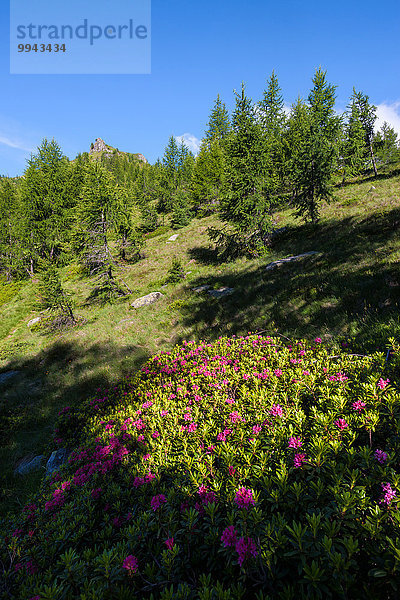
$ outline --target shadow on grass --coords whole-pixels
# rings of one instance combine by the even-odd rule
[[[27,476],[27,479],[13,477],[13,470],[19,459],[30,454],[49,454],[54,448],[52,437],[54,426],[59,410],[66,405],[77,406],[86,399],[96,393],[96,389],[108,387],[128,374],[133,373],[147,360],[150,354],[147,350],[133,345],[119,346],[112,343],[96,343],[86,347],[74,341],[59,341],[32,357],[18,357],[10,359],[2,371],[14,370],[20,372],[0,387],[0,465],[1,471],[0,514],[17,506],[29,490],[31,478],[36,483],[37,475]]]
[[[379,257],[390,242],[397,237],[400,220],[400,208],[383,213],[376,213],[362,220],[352,217],[289,228],[274,244],[271,257],[266,257],[265,263],[235,274],[203,277],[192,282],[192,287],[204,285],[233,287],[236,291],[231,295],[215,300],[206,293],[187,296],[187,304],[182,309],[183,325],[192,330],[198,339],[214,339],[221,335],[244,334],[250,331],[265,330],[269,333],[280,332],[290,337],[309,337],[321,334],[355,336],[365,343],[369,335],[379,335],[380,330],[385,332],[383,337],[388,338],[390,333],[385,325],[390,322],[400,332],[397,315],[400,302],[400,269],[397,263],[385,265]],[[276,269],[267,271],[265,265],[275,259],[304,253],[312,250],[322,253],[296,262],[287,263]]]

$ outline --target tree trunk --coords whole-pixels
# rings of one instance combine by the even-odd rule
[[[373,150],[371,138],[369,138],[369,143],[371,158],[373,166],[375,176],[379,175],[378,174],[374,155]]]

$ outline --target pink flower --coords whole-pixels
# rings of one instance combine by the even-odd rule
[[[275,371],[274,369],[274,374],[278,377],[280,377],[283,373],[284,372],[280,369],[276,369]]]
[[[235,526],[228,526],[223,532],[221,536],[221,540],[223,543],[225,548],[226,547],[234,547],[236,544],[237,536],[237,532],[234,527]]]
[[[273,416],[283,417],[283,410],[281,406],[277,404],[273,404],[270,410],[270,414]]]
[[[161,412],[161,416],[163,417],[168,415],[169,411],[167,410],[162,410]]]
[[[236,493],[235,502],[239,508],[245,508],[248,510],[250,506],[255,506],[255,501],[253,497],[253,493],[251,489],[249,489],[242,487]]]
[[[299,468],[301,467],[303,463],[307,462],[307,460],[306,455],[302,453],[297,453],[299,454],[295,454],[294,461],[294,466],[295,468]]]
[[[160,435],[161,434],[157,431],[154,431],[152,435],[153,438],[155,439],[159,437]]]
[[[361,400],[355,401],[352,405],[353,410],[360,412],[364,410],[366,406],[366,403]]]
[[[392,501],[396,496],[396,490],[392,489],[389,483],[384,484],[383,482],[381,485],[383,489],[384,493],[383,497],[380,501],[381,504],[386,504],[386,506],[390,506],[390,505]]]
[[[188,425],[187,429],[189,433],[195,432],[197,429],[197,423],[196,423],[193,422]]]
[[[128,571],[129,575],[131,575],[137,572],[138,568],[138,563],[137,558],[133,555],[129,555],[124,559],[123,564],[122,566]]]
[[[165,495],[161,494],[154,496],[151,501],[151,508],[155,511],[163,504],[167,502]]]
[[[184,416],[184,420],[186,421],[190,421],[192,419],[192,415],[189,413],[185,413]]]
[[[149,454],[145,454],[147,455],[143,455],[142,459],[145,461],[150,459],[151,457],[151,455]]]
[[[322,343],[322,339],[318,337],[313,340],[317,343]]]
[[[171,550],[173,549],[174,543],[174,538],[172,537],[170,538],[169,538],[164,542],[168,549]]]
[[[293,448],[297,449],[301,447],[302,446],[302,442],[300,438],[294,437],[290,437],[289,439],[288,448]]]
[[[260,435],[258,434],[262,431],[262,427],[259,425],[255,425],[252,427],[252,431],[254,435]]]
[[[381,378],[380,379],[377,385],[378,385],[379,388],[383,390],[384,389],[385,389],[390,382],[390,380],[389,379],[385,380]]]
[[[230,413],[229,417],[231,422],[234,423],[242,419],[237,411],[233,411],[235,412]]]
[[[387,453],[379,449],[377,449],[374,454],[374,455],[376,459],[380,464],[384,464],[386,461],[388,457]]]
[[[247,540],[244,538],[240,538],[236,543],[235,548],[238,555],[238,562],[241,567],[245,561],[251,557],[257,557],[258,554],[256,545],[253,539],[248,537]]]
[[[343,430],[347,428],[348,426],[347,422],[342,418],[341,418],[337,420],[333,423],[341,430]]]

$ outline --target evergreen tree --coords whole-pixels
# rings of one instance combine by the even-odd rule
[[[376,119],[376,106],[369,104],[369,97],[361,92],[357,92],[353,87],[353,92],[352,101],[354,102],[357,109],[358,116],[361,122],[364,133],[364,137],[365,145],[369,152],[375,176],[379,175],[378,173],[373,148],[373,142],[374,126]]]
[[[373,146],[375,150],[376,157],[379,162],[386,165],[397,161],[400,155],[400,151],[397,132],[385,121],[380,130],[374,134],[373,141]]]
[[[71,213],[76,202],[71,185],[71,176],[72,168],[68,160],[63,154],[60,147],[54,140],[50,142],[44,139],[36,155],[31,156],[21,184],[21,202],[23,213],[24,238],[29,264],[29,272],[33,274],[34,266],[38,259],[48,259],[52,260],[61,253],[64,244],[69,238]]]
[[[231,127],[230,126],[229,114],[224,103],[221,101],[219,93],[211,111],[206,131],[203,140],[206,144],[210,144],[213,140],[217,140],[223,143],[229,135]]]
[[[115,264],[109,246],[109,237],[112,229],[116,229],[120,220],[120,214],[122,209],[121,194],[111,173],[97,161],[87,165],[81,202],[79,208],[78,215],[84,240],[82,251],[82,259],[90,275],[95,275],[97,279],[97,285],[91,294],[91,298],[109,302],[114,297],[125,293],[115,280],[114,271]]]
[[[0,178],[0,273],[4,273],[8,281],[17,275],[22,275],[21,265],[23,262],[23,246],[19,235],[20,211],[16,185],[10,178]]]
[[[221,232],[210,230],[210,235],[227,254],[238,254],[244,252],[257,253],[264,247],[270,227],[271,220],[269,212],[269,206],[263,193],[265,182],[264,151],[261,126],[257,120],[253,104],[246,95],[243,83],[241,93],[236,95],[236,106],[233,114],[232,127],[233,131],[226,148],[227,158],[227,186],[220,203],[220,213],[222,220],[230,227]]]
[[[335,93],[335,87],[326,82],[326,73],[319,68],[313,78],[313,87],[310,92],[307,105],[300,100],[292,107],[286,139],[289,156],[289,177],[292,189],[292,201],[297,211],[297,215],[313,222],[317,221],[319,213],[319,206],[322,199],[328,200],[331,196],[332,178],[337,162],[339,144],[340,124],[340,118],[334,113]]]
[[[191,190],[192,204],[195,212],[202,216],[215,212],[218,208],[220,199],[223,191],[225,180],[225,173],[226,155],[217,139],[208,143],[202,143],[200,150],[195,163],[191,185]]]
[[[262,128],[264,141],[264,148],[266,167],[268,174],[268,186],[266,191],[270,197],[278,192],[284,178],[285,170],[285,157],[283,141],[283,136],[286,120],[286,116],[284,112],[284,103],[277,77],[273,71],[265,89],[262,100],[258,103],[257,112]]]
[[[73,322],[77,321],[76,320],[72,310],[72,304],[68,295],[62,287],[60,276],[55,266],[54,262],[48,262],[40,273],[39,279],[38,296],[41,308],[50,309],[58,312],[68,317]]]
[[[354,90],[353,95],[347,108],[347,122],[344,129],[344,137],[342,146],[343,184],[347,176],[355,176],[359,175],[364,171],[366,163],[366,153],[365,134],[362,122],[360,117],[359,108],[354,96]]]

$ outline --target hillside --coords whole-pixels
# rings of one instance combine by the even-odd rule
[[[12,290],[6,285],[1,286],[0,329],[0,371],[19,371],[18,375],[2,384],[0,427],[5,444],[0,451],[1,467],[2,511],[14,509],[23,503],[27,493],[37,485],[41,472],[19,479],[12,477],[13,469],[21,458],[42,453],[48,456],[54,448],[51,436],[57,412],[66,405],[77,406],[96,389],[110,384],[133,372],[153,353],[169,349],[184,339],[216,339],[221,335],[245,334],[249,331],[262,331],[268,334],[278,333],[289,338],[334,339],[361,353],[376,349],[385,350],[388,338],[399,332],[398,306],[400,283],[399,263],[400,251],[399,227],[400,217],[399,199],[400,177],[398,169],[394,167],[391,172],[374,179],[352,183],[336,188],[334,202],[322,206],[320,221],[315,225],[296,222],[289,209],[275,213],[277,226],[287,228],[274,242],[269,255],[253,260],[242,258],[230,263],[217,263],[207,235],[207,228],[217,222],[214,216],[192,221],[187,227],[177,230],[178,238],[172,242],[167,241],[175,230],[149,235],[144,249],[145,257],[135,264],[120,263],[118,276],[125,281],[133,292],[131,296],[114,304],[96,308],[87,305],[88,283],[75,264],[62,269],[63,284],[75,299],[75,311],[82,319],[76,327],[66,332],[49,334],[39,327],[28,327],[27,322],[39,315],[35,310],[36,282],[32,281]],[[187,276],[180,284],[163,284],[174,257],[180,258]],[[138,309],[130,308],[131,301],[153,291],[160,291],[164,295],[156,304]],[[315,250],[318,254],[267,271],[266,266],[271,261]],[[192,289],[209,284],[210,289],[233,288],[232,294],[219,298]]]

